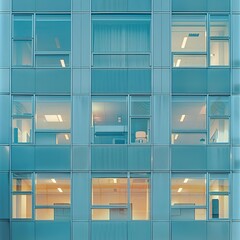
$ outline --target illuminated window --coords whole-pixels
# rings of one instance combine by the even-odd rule
[[[127,219],[136,220],[149,220],[150,193],[150,189],[149,176],[146,174],[134,174],[129,178],[119,175],[114,176],[116,177],[92,177],[92,219],[95,220],[129,220]]]

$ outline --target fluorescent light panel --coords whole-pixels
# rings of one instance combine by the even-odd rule
[[[181,48],[184,49],[186,45],[188,38],[189,37],[184,37],[182,43]]]
[[[62,193],[64,191],[60,188],[56,188],[58,189],[58,191]]]
[[[186,115],[183,114],[180,119],[180,122],[183,122],[186,116]]]
[[[56,180],[53,178],[50,180],[54,183],[56,183]]]
[[[68,134],[65,134],[65,139],[68,140],[69,140],[69,138]]]
[[[113,180],[114,184],[118,183],[117,182],[117,179],[115,177]]]
[[[60,59],[61,66],[64,68],[66,67],[64,59]]]
[[[175,140],[177,140],[179,136],[179,134],[175,134],[174,139]]]
[[[178,191],[178,193],[182,192],[183,188],[179,188]]]
[[[184,181],[184,183],[187,183],[189,179],[187,178],[185,178]]]
[[[176,67],[179,67],[181,62],[181,59],[178,59],[176,63]]]
[[[60,115],[44,115],[45,118],[47,122],[63,122],[62,116]]]

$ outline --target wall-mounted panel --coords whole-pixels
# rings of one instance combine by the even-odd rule
[[[0,170],[5,171],[9,170],[9,165],[10,161],[9,154],[9,146],[0,146]]]
[[[34,170],[35,168],[35,151],[34,146],[12,146],[11,159],[11,168],[13,171],[28,170]]]
[[[40,147],[36,147],[35,158],[36,156],[36,170],[70,170],[71,162],[71,148],[69,147],[42,147],[38,146]]]
[[[34,222],[25,222],[23,221],[19,222],[16,221],[12,222],[12,240],[33,240],[35,237],[35,229]]]
[[[172,240],[193,240],[191,239],[198,240],[206,240],[207,238],[207,227],[206,222],[202,221],[173,221],[172,224]]]
[[[230,238],[230,226],[229,222],[225,221],[227,222],[208,222],[207,225],[207,240],[217,239],[220,240],[229,240]]]
[[[206,147],[198,146],[181,146],[183,147],[177,146],[172,146],[171,149],[171,154],[172,160],[171,165],[173,170],[206,170],[207,166],[207,151]]]

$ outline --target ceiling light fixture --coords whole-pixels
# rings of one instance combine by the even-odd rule
[[[188,38],[189,37],[184,37],[182,43],[181,47],[182,49],[185,48]]]
[[[68,140],[69,140],[69,138],[68,134],[65,134],[65,139]]]
[[[50,180],[54,183],[56,183],[56,180],[53,178]]]
[[[186,183],[190,180],[187,178],[186,178],[184,179],[184,183]]]
[[[177,140],[179,136],[179,134],[175,134],[174,139],[175,140]]]
[[[64,191],[60,188],[57,188],[58,191],[62,193]]]
[[[183,122],[186,116],[187,115],[182,114],[184,115],[181,115],[180,122]]]
[[[60,59],[61,66],[64,68],[66,67],[64,59]]]
[[[178,59],[176,65],[176,67],[179,67],[181,62],[181,59]]]
[[[178,191],[178,193],[182,192],[183,188],[179,188]]]

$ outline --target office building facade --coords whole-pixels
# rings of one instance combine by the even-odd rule
[[[240,236],[240,6],[239,0],[40,0],[0,0],[0,49],[1,53],[0,62],[0,239],[7,240],[210,240],[238,240]]]

